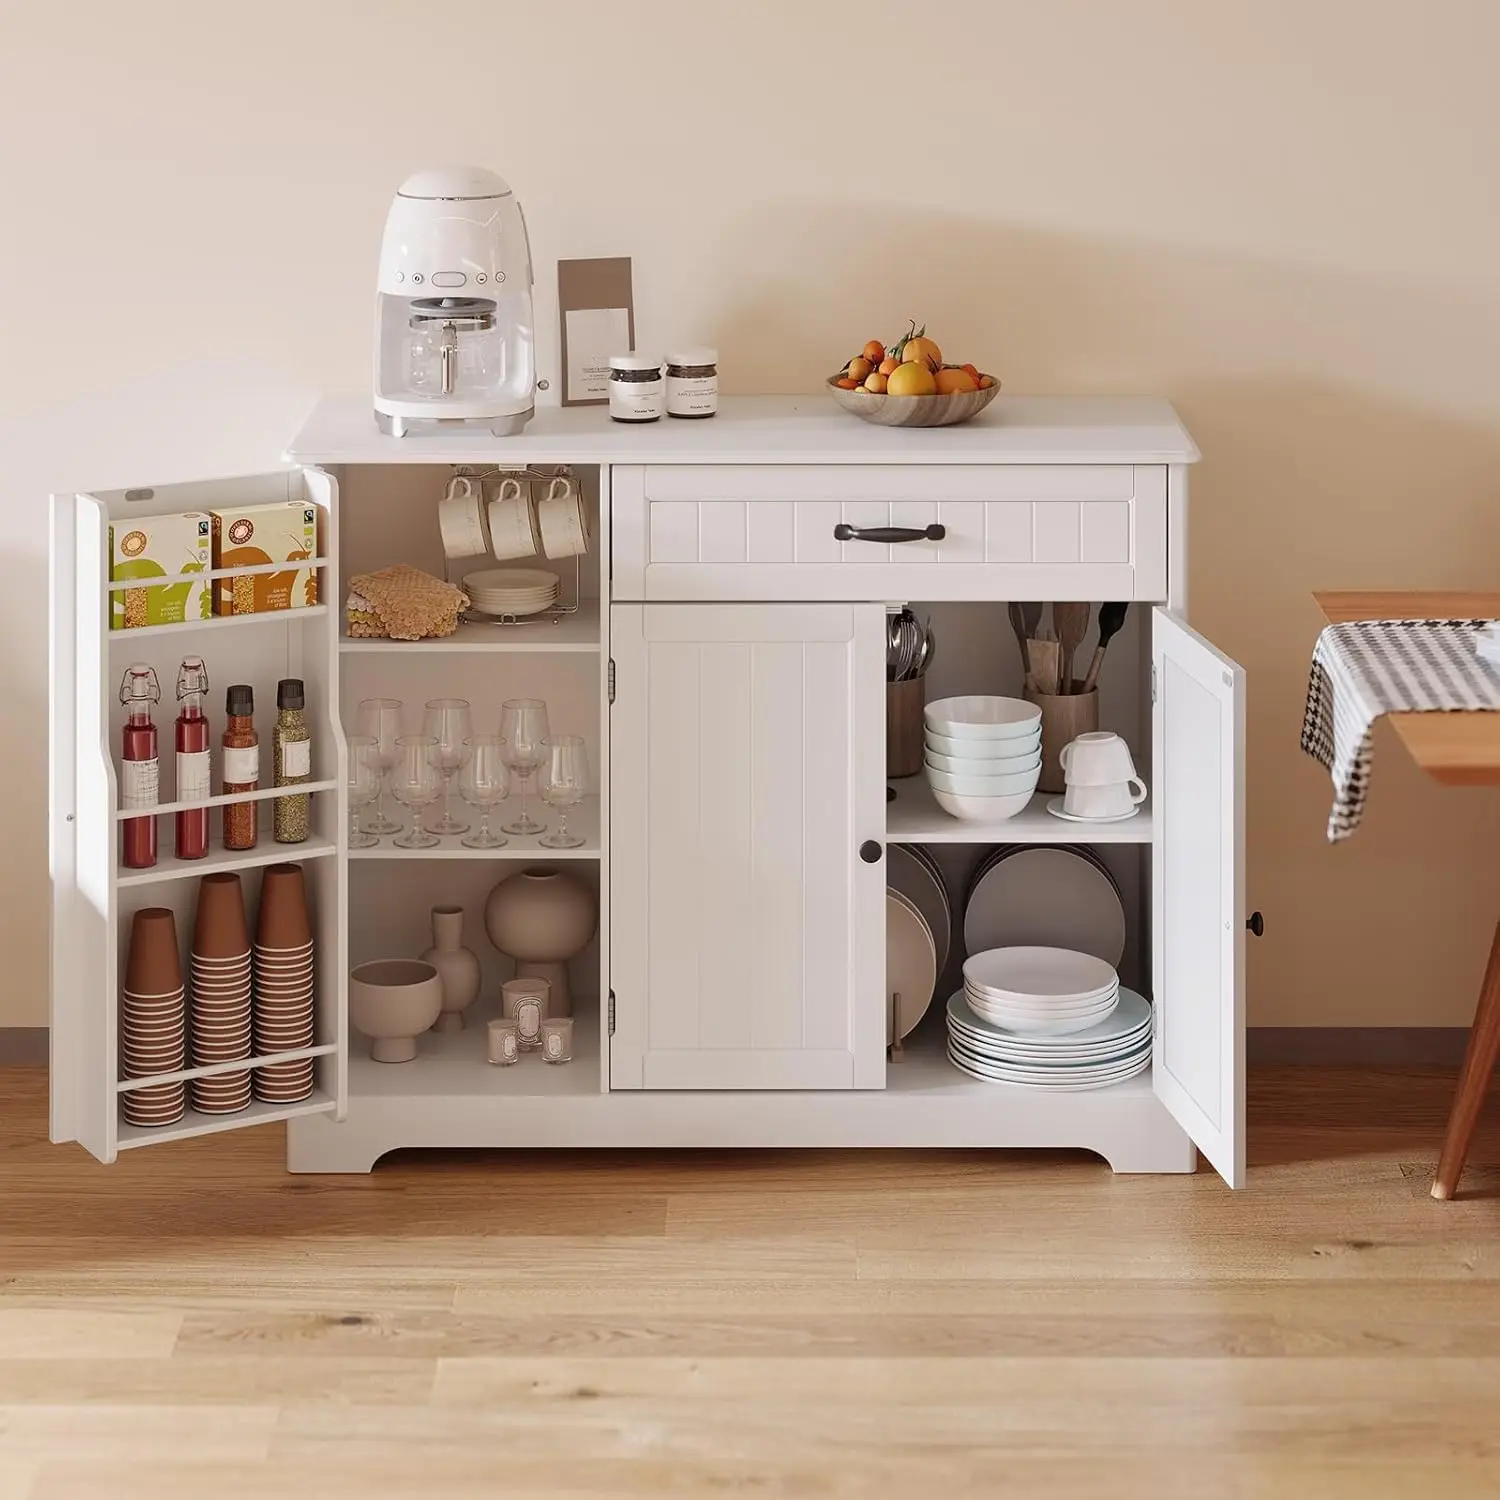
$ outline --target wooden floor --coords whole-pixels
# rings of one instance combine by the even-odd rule
[[[0,1071],[0,1500],[466,1496],[715,1494],[980,1496],[1408,1496],[1439,1500],[1500,1492],[1500,1116],[1488,1114],[1461,1200],[1438,1204],[1427,1195],[1452,1082],[1443,1074],[1268,1071],[1252,1080],[1251,1186],[1233,1195],[1213,1176],[1120,1179],[1081,1155],[956,1153],[435,1155],[394,1158],[369,1178],[291,1178],[282,1171],[279,1126],[127,1153],[112,1169],[45,1141],[44,1081],[37,1070]]]

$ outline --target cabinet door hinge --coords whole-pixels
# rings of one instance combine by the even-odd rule
[[[611,1036],[615,1033],[616,1015],[616,1000],[614,991],[611,989],[608,996],[607,1009],[607,1034]]]
[[[1150,672],[1150,695],[1152,704],[1156,704],[1158,695],[1157,672],[1155,663],[1152,662]],[[611,678],[611,702],[613,697],[612,678]]]
[[[607,666],[607,694],[609,704],[613,705],[616,698],[616,665],[613,658],[609,658]]]

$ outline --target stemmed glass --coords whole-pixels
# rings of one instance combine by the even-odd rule
[[[399,833],[404,826],[387,818],[384,811],[385,776],[396,762],[396,743],[401,731],[402,701],[390,698],[363,699],[358,706],[358,732],[373,739],[377,746],[371,758],[379,777],[375,817],[365,825],[365,832],[376,835]]]
[[[437,748],[437,740],[431,735],[413,735],[399,737],[396,742],[396,761],[391,773],[392,791],[397,800],[412,811],[413,821],[411,829],[393,841],[397,847],[410,849],[432,848],[440,843],[440,839],[422,827],[422,810],[436,802],[441,794],[442,778],[433,758]]]
[[[378,837],[360,828],[360,811],[374,804],[380,796],[383,783],[383,773],[377,765],[379,743],[371,735],[352,735],[347,738],[347,792],[350,809],[350,828],[348,842],[350,848],[369,848],[379,843]]]
[[[556,736],[550,743],[546,762],[542,770],[540,791],[543,801],[557,810],[559,817],[557,830],[542,835],[538,844],[550,848],[577,848],[586,841],[580,836],[567,831],[568,811],[582,802],[589,789],[589,768],[584,739],[579,735],[565,734]]]
[[[529,835],[543,832],[547,826],[529,817],[527,786],[528,780],[545,761],[549,729],[546,703],[540,699],[522,698],[504,701],[501,711],[500,733],[505,743],[505,761],[520,781],[521,809],[518,817],[502,826],[505,832],[517,835]]]
[[[488,849],[501,847],[509,843],[506,838],[489,830],[490,810],[504,800],[509,791],[510,777],[504,758],[505,742],[497,733],[471,736],[464,744],[468,754],[459,772],[459,788],[463,799],[480,812],[480,829],[461,838],[465,847]]]
[[[467,758],[466,742],[473,734],[469,701],[459,698],[438,698],[426,702],[422,732],[437,741],[432,759],[443,780],[442,815],[429,831],[439,834],[462,834],[469,830],[470,824],[453,817],[451,799],[454,776]]]

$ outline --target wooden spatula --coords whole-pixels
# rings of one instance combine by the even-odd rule
[[[1087,634],[1091,616],[1091,606],[1085,602],[1064,601],[1052,603],[1052,615],[1061,649],[1059,694],[1071,694],[1073,690],[1072,664],[1077,650]]]

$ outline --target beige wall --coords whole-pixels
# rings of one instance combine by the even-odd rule
[[[1020,390],[1158,391],[1175,399],[1206,454],[1194,481],[1192,583],[1197,624],[1250,669],[1251,888],[1269,932],[1252,956],[1251,1020],[1264,1024],[1448,1024],[1466,1021],[1500,894],[1500,800],[1426,786],[1383,738],[1368,824],[1337,852],[1322,843],[1328,788],[1296,747],[1315,586],[1500,585],[1500,197],[1494,188],[1500,8],[1484,0],[1047,0],[858,0],[448,0],[423,6],[386,0],[0,1],[0,410],[17,419],[0,453],[11,584],[0,596],[13,691],[0,735],[6,761],[2,1025],[45,1019],[45,489],[163,477],[119,466],[164,405],[182,410],[206,464],[239,458],[225,430],[262,414],[248,399],[221,417],[196,417],[185,390],[270,365],[293,387],[365,385],[373,258],[390,190],[413,166],[469,158],[510,176],[527,207],[544,284],[558,255],[634,255],[641,330],[652,345],[714,333],[729,390],[807,389],[850,347],[915,315]]]

